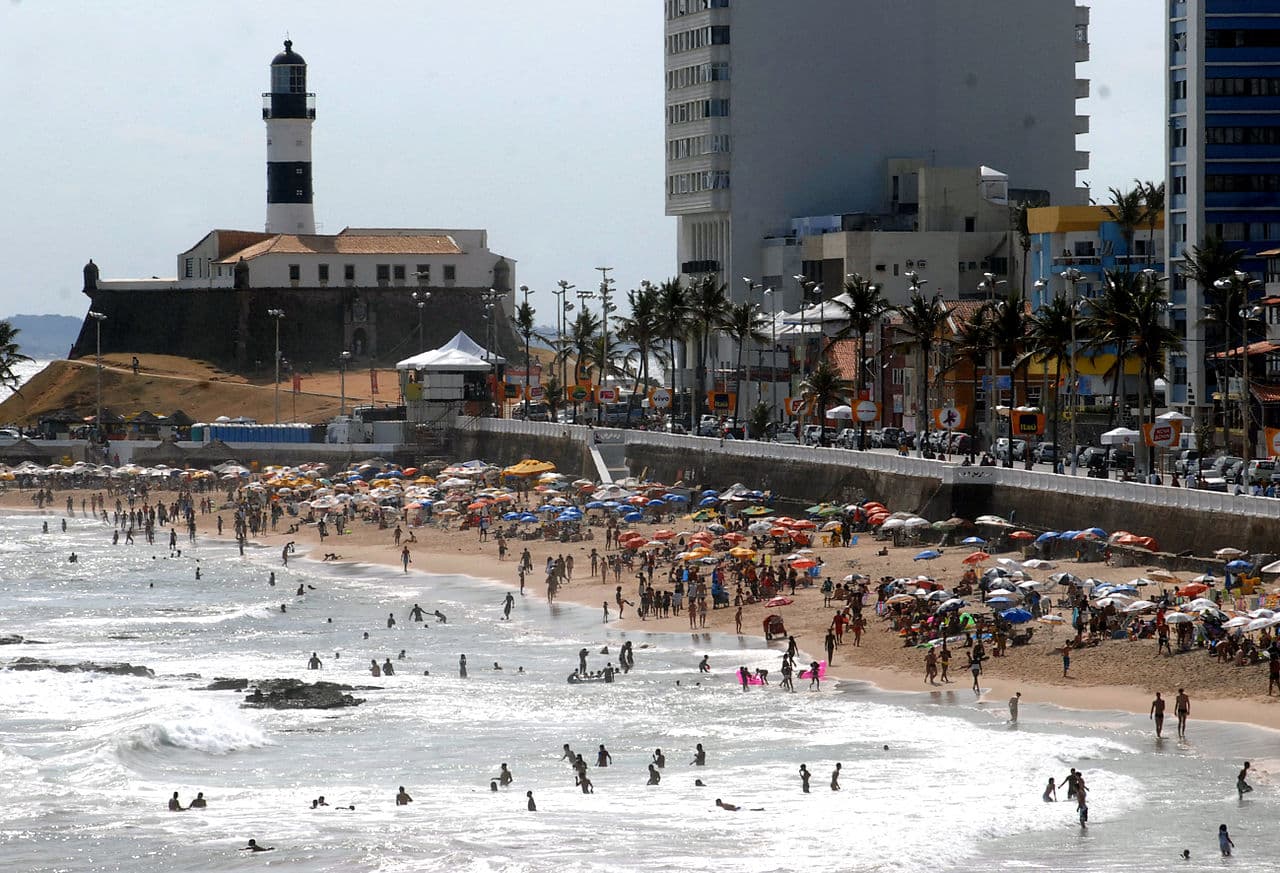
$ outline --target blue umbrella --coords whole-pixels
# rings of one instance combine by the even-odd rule
[[[1092,527],[1084,530],[1083,533],[1088,533],[1101,538],[1107,538],[1107,533],[1103,529],[1096,527]]]
[[[552,512],[556,511],[557,507],[552,506],[548,504],[543,505],[538,507],[537,511],[542,512]]]
[[[663,496],[666,501],[674,503],[685,503],[689,502],[689,498],[683,495],[671,493],[668,493]]]
[[[539,520],[534,514],[530,513],[525,513],[520,516],[519,520],[523,523],[537,523]]]
[[[987,541],[981,537],[971,536],[961,540],[962,544],[977,545],[985,545]]]
[[[520,518],[520,513],[516,512],[509,512],[502,515],[502,519],[505,521],[511,521],[516,520]]]
[[[1237,559],[1230,562],[1225,565],[1225,570],[1234,573],[1241,573],[1252,569],[1252,564],[1246,561]]]
[[[580,516],[570,513],[563,513],[556,517],[555,521],[560,522],[572,522],[581,520]]]
[[[621,505],[618,501],[611,500],[607,501],[604,501],[602,505],[603,507],[612,509],[617,508]]]
[[[1014,599],[1003,596],[999,596],[988,599],[987,603],[998,605],[1013,604],[1017,602]]]
[[[714,506],[719,502],[718,498],[713,496],[707,496],[700,500],[698,506],[703,507]]]
[[[585,504],[585,509],[594,509],[605,508],[606,504],[600,501],[590,501]]]
[[[642,514],[638,512],[630,512],[622,517],[624,521],[630,522],[634,522],[642,520]]]
[[[714,496],[719,495],[717,491],[713,489],[706,489],[701,492],[701,496],[705,497],[708,496]]]
[[[1041,543],[1054,539],[1058,536],[1058,532],[1052,531],[1041,534],[1034,542]]]
[[[665,506],[665,502],[663,500],[654,498],[647,501],[645,505],[649,507],[660,507]]]
[[[920,552],[913,557],[913,561],[926,560],[931,560],[940,557],[942,553],[936,550],[925,550]]]
[[[1058,534],[1056,538],[1060,540],[1072,540],[1081,532],[1073,530],[1071,531],[1066,531]]]
[[[1012,608],[999,613],[1001,617],[1012,624],[1020,624],[1032,620],[1033,616],[1029,611],[1019,608]]]

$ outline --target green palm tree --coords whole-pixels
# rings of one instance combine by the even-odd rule
[[[530,343],[535,331],[535,310],[526,299],[517,307],[513,318],[513,322],[518,334],[524,338],[524,364],[525,368],[524,393],[524,403],[528,403],[530,383],[530,372],[532,364],[530,349]]]
[[[928,437],[931,412],[929,405],[929,363],[934,349],[943,342],[941,334],[949,315],[938,294],[928,299],[918,290],[913,290],[907,304],[895,308],[901,319],[898,330],[902,338],[895,344],[899,347],[915,349],[921,357],[922,405],[925,442]],[[918,448],[923,454],[924,448],[923,442]]]
[[[1146,409],[1144,400],[1150,403],[1148,422],[1154,423],[1156,413],[1154,382],[1156,378],[1164,375],[1168,354],[1182,347],[1181,338],[1168,323],[1169,298],[1163,281],[1155,278],[1154,272],[1143,272],[1143,279],[1135,290],[1129,312],[1132,354],[1141,366],[1139,409]]]
[[[671,389],[674,397],[679,395],[680,388],[676,383],[677,358],[676,351],[677,341],[683,347],[690,335],[687,319],[688,304],[686,290],[678,277],[663,282],[658,286],[655,305],[658,336],[668,342],[668,359],[671,370]]]
[[[602,319],[583,307],[569,326],[569,335],[566,339],[565,355],[572,351],[575,357],[575,367],[597,363],[593,355],[597,348],[597,341]],[[578,404],[575,399],[574,406],[575,421],[577,418]],[[574,384],[578,383],[575,377]]]
[[[970,413],[969,427],[970,443],[970,457],[973,456],[977,441],[977,417],[976,403],[980,369],[988,365],[993,343],[990,306],[985,305],[978,308],[970,318],[959,323],[954,344],[956,355],[953,361],[953,366],[962,361],[969,364],[971,379],[971,389],[975,407]]]
[[[1108,414],[1108,428],[1114,426],[1117,414],[1124,403],[1123,381],[1126,364],[1132,353],[1131,346],[1132,329],[1131,314],[1140,282],[1140,275],[1120,270],[1106,271],[1103,295],[1090,300],[1090,312],[1081,320],[1088,337],[1084,346],[1095,354],[1114,347],[1115,360],[1108,372],[1113,382],[1111,404]]]
[[[1226,373],[1230,350],[1233,346],[1232,337],[1240,334],[1233,327],[1241,322],[1239,314],[1245,304],[1243,288],[1234,282],[1226,290],[1215,287],[1218,280],[1234,275],[1246,253],[1243,249],[1229,250],[1221,239],[1209,235],[1200,246],[1192,246],[1186,255],[1182,269],[1184,276],[1198,285],[1202,292],[1202,314],[1200,324],[1216,324],[1222,330],[1223,353],[1220,372]],[[1223,413],[1223,448],[1228,447],[1228,420],[1224,390]],[[1225,377],[1222,382],[1225,389]]]
[[[643,384],[647,386],[649,382],[649,365],[652,357],[663,358],[663,349],[658,306],[658,291],[646,281],[639,291],[631,290],[627,292],[630,316],[613,316],[620,340],[635,346],[638,357],[637,376],[633,389],[633,398]]]
[[[817,410],[817,421],[820,427],[825,420],[825,411],[832,405],[832,401],[845,399],[852,387],[852,383],[841,378],[839,370],[830,362],[822,358],[800,385],[802,398],[806,403],[813,402]]]
[[[743,353],[748,344],[756,344],[767,342],[769,338],[763,329],[768,320],[762,314],[758,305],[750,302],[745,302],[738,304],[731,304],[724,314],[722,326],[723,332],[734,340],[737,346],[737,356],[735,373],[742,371]],[[749,357],[744,378],[739,384],[735,408],[735,418],[742,419],[741,406],[744,394],[743,385],[751,384]]]
[[[1004,357],[1008,357],[1011,362],[1010,371],[1010,413],[1008,421],[1009,456],[1005,462],[1011,466],[1013,459],[1013,419],[1012,408],[1018,406],[1017,387],[1019,371],[1021,371],[1023,391],[1022,399],[1024,404],[1029,401],[1029,371],[1031,356],[1027,354],[1029,319],[1029,313],[1025,296],[1019,288],[1009,287],[1005,299],[991,303],[991,327],[993,346]],[[1024,457],[1024,462],[1030,467],[1031,457],[1028,451]]]
[[[13,368],[20,363],[33,361],[33,359],[21,353],[17,338],[22,330],[13,328],[12,324],[6,320],[0,320],[0,386],[7,387],[15,393],[20,393],[19,389],[20,377],[13,372]]]
[[[843,295],[848,297],[850,302],[846,303],[838,296],[827,302],[848,319],[847,324],[835,332],[830,341],[834,342],[854,335],[858,341],[858,366],[853,380],[860,392],[869,380],[866,371],[866,336],[892,308],[883,295],[881,286],[855,273],[849,275],[843,287]]]
[[[1112,198],[1112,203],[1103,207],[1104,212],[1119,226],[1125,242],[1125,255],[1132,256],[1135,230],[1145,219],[1144,191],[1140,182],[1134,189],[1125,192],[1113,187],[1108,190]]]
[[[1066,297],[1058,296],[1048,301],[1030,318],[1027,336],[1028,351],[1043,361],[1052,358],[1055,363],[1054,386],[1060,386],[1062,381],[1062,367],[1064,359],[1069,360],[1074,351],[1071,346],[1072,303]],[[1055,387],[1053,398],[1053,442],[1059,458],[1063,457],[1062,446],[1059,439],[1061,419],[1060,387]]]
[[[698,357],[695,372],[695,395],[692,406],[692,427],[696,428],[701,412],[702,398],[707,390],[707,358],[710,351],[711,341],[717,331],[723,326],[728,300],[725,286],[717,281],[714,275],[707,274],[699,278],[689,290],[687,298],[687,318],[692,323]]]
[[[1154,237],[1156,225],[1166,209],[1166,189],[1163,181],[1158,184],[1151,182],[1142,182],[1135,180],[1142,190],[1144,207],[1144,219],[1149,232],[1147,262],[1150,266],[1154,259]]]

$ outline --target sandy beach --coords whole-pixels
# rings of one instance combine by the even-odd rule
[[[1028,645],[1009,647],[1005,655],[985,662],[980,701],[1001,708],[1016,690],[1026,705],[1041,703],[1085,710],[1119,710],[1145,714],[1155,690],[1171,698],[1182,687],[1192,698],[1192,720],[1219,720],[1280,729],[1280,698],[1268,698],[1266,665],[1239,667],[1214,660],[1201,648],[1171,656],[1157,654],[1155,640],[1116,640],[1073,652],[1069,679],[1062,676],[1060,649],[1070,629],[1035,623],[1035,636]],[[618,620],[613,596],[618,583],[627,599],[636,601],[637,578],[624,570],[618,581],[590,576],[590,551],[604,552],[604,528],[592,528],[594,540],[572,543],[538,540],[512,540],[506,560],[499,560],[496,540],[481,541],[477,532],[426,525],[412,528],[410,571],[475,577],[518,588],[517,560],[523,547],[529,549],[535,570],[527,576],[526,597],[546,597],[542,568],[548,557],[574,556],[575,571],[570,583],[560,588],[557,599],[597,610],[608,600],[613,623],[622,629],[680,634],[690,632],[687,615],[641,621],[629,607],[625,618]],[[870,682],[885,690],[911,693],[973,695],[962,649],[953,663],[950,684],[929,685],[924,679],[924,651],[903,645],[899,636],[868,607],[868,624],[859,647],[847,633],[829,669],[833,677]],[[950,587],[962,575],[969,546],[948,547],[935,561],[912,561],[919,546],[898,548],[865,536],[848,548],[813,545],[823,562],[822,574],[838,581],[852,572],[872,578],[927,575]],[[401,548],[394,543],[394,530],[357,519],[343,535],[330,535],[322,545],[315,524],[304,524],[292,534],[283,520],[279,531],[259,533],[253,540],[272,550],[294,541],[297,559],[322,560],[326,554],[338,555],[337,561],[400,567]],[[823,606],[823,593],[816,587],[797,589],[792,605],[776,608],[754,603],[743,607],[743,633],[762,638],[762,620],[768,613],[780,614],[801,648],[817,657],[836,608]],[[1119,584],[1142,574],[1142,567],[1121,568],[1069,560],[1035,574],[1041,579],[1058,569]],[[706,626],[696,633],[734,633],[734,606],[709,611]],[[56,491],[53,505],[39,511],[53,519],[65,513],[65,497],[73,495],[77,516],[87,491]],[[0,497],[4,507],[34,511],[30,493],[11,488]],[[196,517],[200,537],[216,537],[217,512]],[[224,540],[233,543],[231,510],[223,510]],[[664,526],[696,531],[698,525],[678,519]],[[636,528],[649,534],[660,525],[636,524]],[[663,588],[661,565],[654,584]],[[153,493],[172,499],[174,492]],[[876,554],[887,545],[887,557]],[[774,643],[782,652],[786,641]]]

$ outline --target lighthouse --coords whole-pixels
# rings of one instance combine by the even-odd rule
[[[315,95],[307,91],[305,60],[292,50],[292,41],[284,40],[284,50],[271,61],[271,91],[263,94],[263,116],[267,130],[267,202],[266,229],[267,233],[315,234],[311,154],[311,131],[315,116]]]

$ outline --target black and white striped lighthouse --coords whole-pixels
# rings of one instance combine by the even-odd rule
[[[270,233],[315,234],[311,153],[311,130],[315,115],[315,95],[307,91],[306,64],[303,58],[292,50],[292,41],[284,40],[284,51],[276,55],[271,64],[271,91],[263,94],[263,116],[267,129],[267,201],[266,231]]]

